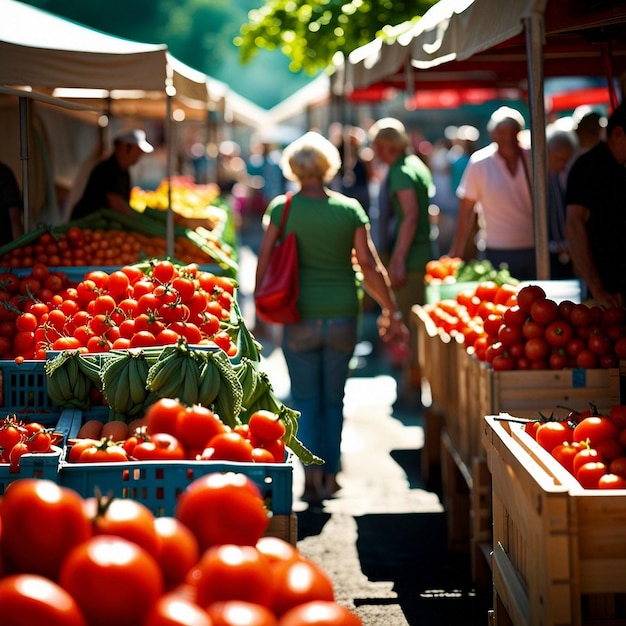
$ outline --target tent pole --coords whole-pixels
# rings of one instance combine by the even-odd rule
[[[547,159],[545,125],[545,112],[543,64],[544,21],[543,14],[536,11],[530,14],[525,20],[526,43],[528,62],[529,92],[529,105],[531,120],[532,172],[532,195],[534,210],[535,241],[537,276],[538,280],[548,280],[550,276],[549,251],[548,247],[547,190]]]
[[[28,164],[29,156],[29,137],[28,133],[29,115],[29,100],[25,97],[19,97],[20,138],[20,154],[22,174],[22,195],[23,209],[24,233],[30,232],[30,209],[29,186],[29,168]]]
[[[168,257],[174,259],[174,218],[171,200],[172,196],[171,191],[172,167],[172,153],[174,141],[173,132],[172,107],[172,96],[167,92],[166,107],[166,132],[165,136],[166,144],[166,168],[167,190],[166,234],[166,252]]]

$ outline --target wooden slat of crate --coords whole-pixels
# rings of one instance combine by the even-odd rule
[[[265,533],[265,536],[276,537],[288,542],[295,546],[297,542],[297,515],[293,511],[291,514],[273,515],[270,519],[268,527]]]
[[[589,407],[589,402],[595,403],[600,411],[608,411],[613,404],[619,404],[620,394],[619,369],[587,369],[507,371],[492,372],[492,397],[489,409],[484,415],[506,412],[522,417],[537,418],[539,411],[548,417],[551,412],[559,413],[555,408],[560,405],[577,410],[583,410]]]
[[[493,580],[498,603],[506,614],[500,621],[496,605],[496,623],[560,625],[626,624],[626,531],[626,495],[619,491],[584,490],[564,468],[524,432],[521,426],[500,420],[495,416],[486,416],[483,432],[488,464],[492,476],[493,556]]]
[[[448,383],[446,375],[446,353],[444,349],[445,343],[451,339],[441,331],[437,327],[424,308],[416,304],[412,309],[414,323],[417,329],[417,343],[418,359],[423,375],[426,379],[430,388],[432,401],[431,410],[444,413],[447,400],[447,389]],[[442,335],[446,336],[442,341]]]

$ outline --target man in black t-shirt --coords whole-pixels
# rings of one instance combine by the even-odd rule
[[[0,162],[0,245],[4,245],[23,235],[24,231],[23,220],[23,210],[22,199],[17,180],[11,168],[5,164]]]
[[[568,175],[566,195],[567,212],[565,230],[575,271],[586,284],[597,305],[607,307],[626,304],[626,103],[621,103],[607,121],[606,138],[575,161]]]
[[[136,129],[117,136],[114,141],[114,150],[113,154],[96,165],[90,175],[82,196],[72,210],[71,219],[77,219],[103,208],[109,208],[127,215],[132,215],[133,212],[129,205],[131,189],[129,168],[138,162],[142,155],[153,152],[153,146],[146,141],[145,131]]]

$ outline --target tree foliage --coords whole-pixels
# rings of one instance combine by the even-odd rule
[[[279,49],[291,60],[290,69],[295,72],[304,71],[311,74],[329,67],[336,52],[342,52],[345,56],[358,47],[367,43],[383,33],[384,28],[422,15],[438,0],[268,0],[264,6],[249,13],[249,21],[242,25],[239,36],[235,38],[235,44],[240,47],[241,60],[245,64],[252,60],[260,48],[271,50]]]

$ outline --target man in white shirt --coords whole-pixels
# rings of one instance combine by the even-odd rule
[[[487,127],[492,143],[474,153],[470,158],[457,191],[460,200],[456,233],[449,255],[462,257],[473,224],[475,211],[483,220],[485,246],[484,257],[492,262],[496,268],[505,263],[513,277],[523,280],[536,279],[533,208],[529,173],[530,167],[529,150],[520,145],[518,135],[524,127],[524,118],[518,111],[509,107],[501,107],[492,114]]]

